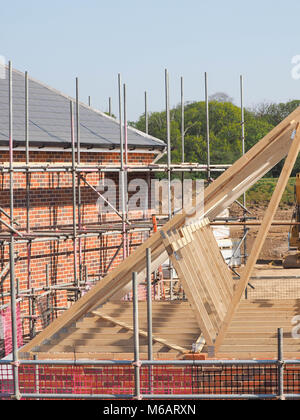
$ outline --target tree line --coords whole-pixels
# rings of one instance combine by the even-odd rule
[[[241,109],[233,103],[232,98],[223,93],[218,93],[211,96],[209,102],[210,151],[211,164],[232,164],[242,155]],[[252,108],[246,108],[244,112],[245,128],[245,149],[248,150],[293,111],[300,105],[300,100],[293,100],[286,103],[261,103]],[[196,162],[205,164],[207,162],[206,105],[204,101],[185,103],[184,112],[185,152],[185,162]],[[181,137],[181,104],[170,110],[171,157],[173,163],[180,163],[182,158]],[[149,134],[163,140],[167,139],[166,120],[166,112],[153,112],[148,115],[148,130]],[[140,131],[145,131],[145,113],[137,121],[129,123]],[[281,162],[266,175],[273,177],[278,177],[283,163]],[[293,173],[300,171],[300,158],[298,158]],[[166,156],[161,161],[166,162]]]

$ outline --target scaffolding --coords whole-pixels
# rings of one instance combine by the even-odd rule
[[[181,163],[171,163],[171,143],[169,89],[169,73],[165,70],[165,90],[167,141],[166,150],[157,157],[167,154],[167,164],[156,163],[158,159],[148,165],[132,165],[128,163],[128,148],[127,133],[128,127],[126,105],[126,84],[122,86],[121,75],[118,75],[120,150],[120,162],[116,165],[98,165],[81,163],[81,155],[79,81],[76,77],[76,100],[70,100],[70,126],[71,162],[59,163],[36,163],[30,161],[29,104],[29,80],[27,71],[25,75],[25,163],[14,162],[13,105],[12,63],[10,61],[8,67],[9,81],[9,140],[8,144],[9,162],[0,165],[0,174],[9,174],[9,212],[0,207],[0,216],[5,215],[9,222],[0,217],[0,222],[8,229],[0,234],[0,244],[9,247],[9,260],[0,274],[0,285],[9,275],[10,281],[10,291],[0,294],[0,298],[11,297],[11,315],[14,364],[18,362],[16,308],[17,301],[27,299],[29,311],[25,318],[29,320],[30,338],[36,335],[37,307],[44,306],[42,322],[46,325],[53,320],[57,312],[68,308],[55,306],[55,292],[63,290],[72,295],[72,300],[77,301],[83,292],[100,279],[106,273],[99,273],[99,277],[90,278],[87,268],[82,261],[82,242],[84,238],[115,234],[122,234],[122,240],[109,265],[108,270],[117,256],[121,252],[123,260],[129,255],[128,236],[131,232],[153,232],[153,220],[129,220],[127,183],[129,174],[147,173],[148,180],[154,173],[163,172],[168,176],[168,214],[158,219],[158,224],[162,225],[172,217],[171,188],[171,174],[180,174],[183,182],[186,173],[205,173],[208,184],[213,180],[210,174],[224,172],[230,165],[217,165],[211,163],[210,151],[209,106],[207,78],[205,74],[206,127],[207,139],[207,164],[185,162],[184,89],[184,81],[181,77]],[[72,226],[67,228],[31,230],[30,221],[30,211],[31,195],[30,174],[39,173],[68,173],[72,175]],[[73,279],[67,283],[51,284],[48,264],[45,268],[45,279],[44,286],[33,288],[31,278],[31,245],[39,242],[64,241],[68,239],[73,241]],[[84,184],[98,194],[119,218],[119,222],[107,223],[91,226],[85,226],[82,220],[81,211],[83,205],[81,192]],[[86,180],[84,175],[89,173],[108,174],[119,174],[122,200],[118,211],[97,189]],[[18,172],[26,175],[26,227],[22,228],[14,216],[14,176]],[[19,260],[19,256],[15,251],[15,244],[25,244],[27,252],[28,289],[20,288],[15,275],[15,266]],[[240,222],[244,223],[244,236],[241,241],[246,243],[248,214],[245,197],[243,203],[238,202],[245,214]],[[149,125],[147,94],[145,91],[145,131],[148,135]],[[241,100],[241,120],[243,148],[245,154],[245,141],[243,103]],[[173,284],[172,269],[170,264],[170,298],[172,299]],[[112,115],[111,106],[111,98],[109,98],[109,114]],[[184,189],[182,189],[182,207],[184,202]],[[243,92],[243,86],[241,77],[241,99]],[[244,260],[247,257],[245,244]],[[14,387],[18,390],[18,382]]]

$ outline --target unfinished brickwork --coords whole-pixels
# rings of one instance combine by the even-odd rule
[[[81,180],[80,190],[81,194],[80,225],[83,231],[93,230],[94,234],[90,236],[86,235],[79,240],[78,247],[77,275],[89,279],[97,280],[119,264],[123,257],[122,253],[119,248],[122,240],[121,233],[95,235],[95,230],[104,223],[120,222],[120,217],[111,210],[106,214],[99,214],[97,203],[99,197],[90,187]],[[15,249],[18,260],[15,269],[15,275],[18,282],[19,292],[30,289],[46,287],[46,265],[49,271],[49,285],[70,284],[74,281],[74,256],[73,239],[69,235],[69,239],[61,240],[22,242],[16,242]],[[30,232],[37,231],[52,231],[56,229],[69,231],[72,236],[73,228],[72,171],[68,170],[59,172],[32,172],[28,175],[30,180],[29,201],[29,222]],[[16,227],[20,233],[26,232],[27,207],[26,178],[26,172],[14,172],[14,218],[20,224]],[[71,152],[61,151],[41,151],[30,152],[30,161],[32,165],[39,164],[71,164]],[[119,165],[120,157],[119,153],[113,152],[81,152],[81,163],[85,165]],[[99,186],[101,180],[109,178],[115,182],[117,190],[119,185],[119,172],[113,172],[105,173],[98,171],[92,172],[82,172],[82,176],[95,188]],[[0,206],[9,213],[10,196],[9,191],[9,173],[1,172],[0,177]],[[69,293],[65,290],[59,290],[50,296],[52,308],[67,308],[70,304],[70,300],[74,299],[74,293]],[[128,164],[133,165],[146,165],[152,162],[156,155],[155,153],[130,152],[128,156]],[[130,253],[150,235],[148,231],[129,233],[128,238],[128,247]],[[0,241],[0,271],[9,263],[8,242]],[[29,299],[24,298],[21,305],[24,332],[28,332]],[[4,294],[1,301],[2,305],[9,302],[9,278],[9,274],[1,285],[0,292]],[[144,211],[128,213],[130,219],[145,220],[151,213],[150,209],[148,216]],[[17,167],[20,163],[25,161],[25,152],[14,151],[14,163]],[[36,300],[35,313],[38,317],[35,323],[36,330],[42,327],[42,320],[39,316],[40,301]],[[0,164],[6,164],[9,160],[8,152],[0,151]],[[148,175],[142,174],[129,174],[128,179],[138,178],[149,179]],[[2,224],[0,228],[0,232],[4,233],[8,229]],[[119,191],[116,197],[116,205],[119,209]],[[78,209],[76,209],[76,221],[78,226]],[[9,219],[3,216],[3,220],[11,224]],[[55,317],[62,311],[54,310]],[[79,246],[81,250],[79,257]]]

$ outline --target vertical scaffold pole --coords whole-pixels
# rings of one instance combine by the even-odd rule
[[[147,293],[147,322],[148,344],[148,360],[153,360],[153,349],[152,326],[152,299],[151,276],[151,248],[146,248],[146,271]],[[149,393],[152,394],[152,366],[149,366],[149,376],[148,374],[149,382]]]
[[[169,220],[170,220],[172,216],[171,197],[171,170],[170,172],[171,164],[171,145],[170,124],[170,116],[169,83],[169,74],[167,69],[165,69],[165,92],[166,114],[166,121],[167,143],[167,161],[168,183],[168,214]]]
[[[181,78],[181,138],[182,158],[182,163],[186,162],[185,161],[185,130],[184,111],[184,80],[182,76]],[[184,209],[184,172],[183,170],[181,174],[182,188],[182,209]]]
[[[242,155],[246,154],[245,153],[245,129],[244,108],[244,84],[243,77],[241,74],[240,79],[240,88],[241,108],[241,130],[242,150]],[[246,264],[247,260],[247,227],[248,226],[244,225],[244,238],[245,236],[244,243],[244,264]],[[243,203],[244,211],[243,209],[244,223],[246,220],[246,215],[247,213],[245,209],[246,207],[246,193],[243,193]]]
[[[170,120],[170,106],[169,83],[169,74],[167,69],[165,69],[165,91],[166,113],[166,120],[167,142],[167,161],[168,183],[168,219],[170,220],[172,216],[172,211],[171,188],[171,143]],[[173,268],[170,259],[169,261],[170,283],[170,299],[173,300]]]
[[[145,133],[148,134],[149,134],[149,123],[148,104],[148,95],[146,90],[144,93],[144,97],[145,115]],[[149,173],[147,173],[147,177],[148,191],[150,195],[151,193],[151,174]],[[147,219],[148,215],[146,212],[148,209],[146,210],[145,208],[145,219],[146,217]],[[150,197],[149,195],[148,199]]]
[[[210,166],[211,162],[210,157],[210,136],[209,117],[209,108],[208,89],[208,77],[206,71],[205,74],[205,97],[206,117],[206,130],[207,150],[207,179],[209,183],[210,181],[211,176],[210,171]]]
[[[126,257],[126,217],[125,212],[126,214],[125,191],[125,182],[124,159],[124,133],[122,125],[122,103],[121,80],[121,76],[122,75],[118,74],[118,83],[119,105],[119,114],[120,136],[120,165],[119,184],[119,188],[120,194],[119,195],[121,203],[122,223],[122,231],[123,253],[123,259],[127,258]]]
[[[10,280],[11,302],[11,312],[12,334],[13,358],[13,370],[14,392],[14,396],[16,399],[20,399],[19,385],[18,368],[19,364],[18,355],[17,324],[16,307],[16,296],[15,273],[15,261],[14,238],[12,231],[10,237],[9,251],[10,269]],[[13,152],[13,88],[12,63],[10,60],[9,65],[9,135],[9,176],[10,204],[10,217],[12,221],[14,218],[14,175]]]
[[[110,96],[109,99],[109,116],[112,116],[112,100]]]
[[[132,272],[132,284],[133,306],[133,316],[134,338],[134,360],[135,382],[135,399],[140,399],[140,370],[141,366],[139,358],[139,330],[138,307],[138,299],[137,276],[137,272]]]
[[[148,110],[148,102],[147,93],[145,90],[144,94],[145,110],[145,132],[147,135],[149,131],[149,127]]]
[[[81,161],[81,149],[80,126],[80,117],[79,94],[79,80],[77,76],[76,81],[76,128],[77,150],[77,165],[80,165]],[[78,241],[79,267],[79,274],[77,278],[77,282],[76,284],[78,288],[77,296],[75,297],[79,298],[80,294],[79,292],[80,284],[82,280],[82,246],[81,239],[79,236]],[[80,176],[77,176],[77,204],[78,224],[78,228],[81,229],[81,186],[80,184],[81,180]],[[76,207],[76,194],[75,196],[75,209]],[[75,161],[74,163],[74,172],[75,170]],[[77,241],[76,237],[74,241]],[[76,217],[75,222],[76,224]]]
[[[49,265],[50,264],[46,264],[45,269],[46,284],[47,296],[47,312],[46,325],[48,325],[48,323],[52,322],[54,318],[53,311],[52,297],[52,293],[50,287]]]
[[[124,112],[124,138],[125,156],[124,177],[124,184],[125,206],[125,220],[128,220],[128,215],[129,211],[128,204],[128,167],[127,169],[128,161],[128,133],[127,112],[127,95],[126,84],[123,84],[123,90]],[[125,234],[126,256],[130,255],[129,254],[129,246],[128,235],[126,231],[125,230]]]
[[[30,174],[28,166],[30,162],[29,147],[29,88],[28,73],[26,70],[25,75],[25,148],[26,172],[26,232],[29,233],[30,231]],[[31,241],[27,241],[27,269],[28,285],[28,289],[31,289]],[[34,334],[34,325],[35,321],[32,317],[33,313],[33,300],[30,296],[29,301],[29,321],[30,337],[33,338]]]
[[[73,261],[74,281],[74,285],[78,287],[77,264],[77,245],[76,241],[77,235],[76,212],[76,178],[75,163],[76,159],[75,154],[75,148],[74,125],[74,120],[73,103],[74,102],[70,101],[70,122],[72,155],[72,199],[73,221],[73,250],[74,256]],[[76,298],[78,298],[79,288],[76,294]]]
[[[184,129],[185,131],[184,120],[184,80],[182,76],[181,78],[181,139],[182,157],[182,163],[186,162],[185,161],[185,134]]]
[[[151,277],[151,248],[147,248],[146,251],[146,270],[147,292],[147,315],[148,337],[148,359],[152,361],[153,354],[153,350],[152,329],[152,298]]]
[[[80,164],[81,159],[80,152],[80,124],[79,105],[79,80],[77,76],[76,79],[76,129],[77,147],[77,164]]]
[[[126,84],[123,84],[123,92],[124,110],[124,138],[125,156],[125,168],[126,170],[126,165],[128,165],[128,140],[127,121],[127,101]]]
[[[28,77],[28,73],[26,70],[25,75],[25,135],[26,161],[26,165],[29,165],[30,161],[29,150],[29,88]],[[30,230],[30,212],[29,214],[30,208],[30,178],[29,169],[27,166],[26,177],[26,205],[27,209],[26,218],[26,228],[28,234]]]
[[[284,369],[283,348],[283,330],[282,328],[278,328],[277,337],[278,335],[278,399],[282,400],[286,399],[284,397]]]

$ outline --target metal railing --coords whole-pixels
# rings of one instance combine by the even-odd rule
[[[0,360],[0,399],[89,399],[158,400],[166,399],[170,400],[183,399],[195,400],[206,399],[242,399],[246,400],[259,399],[300,399],[300,360],[283,360],[282,329],[278,330],[278,358],[273,360],[138,360],[138,353],[135,354],[135,360],[100,360],[96,361],[86,360],[71,361],[61,360],[21,360],[16,364],[11,360]],[[18,393],[15,392],[14,369],[18,371]]]
[[[151,295],[148,290],[147,300],[148,312],[148,360],[140,360],[139,339],[137,277],[137,273],[132,273],[134,343],[134,360],[75,360],[18,360],[15,339],[12,360],[0,360],[0,398],[19,399],[148,399],[255,399],[300,399],[300,360],[283,360],[283,330],[278,328],[277,351],[277,359],[269,360],[153,360],[152,348]],[[149,289],[151,282],[151,255],[149,250],[146,255],[147,265],[147,284]]]

